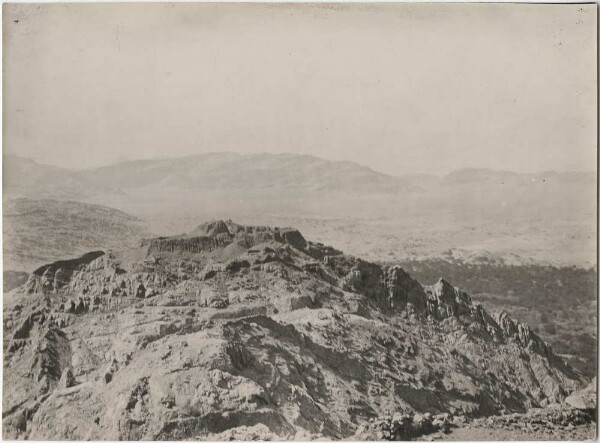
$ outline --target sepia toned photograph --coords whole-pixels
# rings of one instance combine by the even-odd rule
[[[597,4],[438,3],[6,3],[2,5],[2,184],[3,310],[2,437],[6,440],[63,441],[301,440],[370,441],[589,441],[597,438],[598,305],[597,230],[597,16]]]

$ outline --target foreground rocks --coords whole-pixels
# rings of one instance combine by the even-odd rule
[[[584,411],[570,407],[566,404],[555,404],[545,408],[533,408],[525,413],[515,413],[479,418],[472,418],[461,415],[453,416],[449,414],[397,414],[393,416],[374,419],[359,427],[353,439],[378,441],[385,440],[395,441],[418,440],[451,440],[455,439],[488,440],[498,440],[515,439],[510,437],[520,436],[519,440],[566,440],[591,439],[595,436],[596,418],[595,411]],[[485,431],[490,432],[486,437]]]
[[[306,241],[297,230],[262,227],[244,227],[225,220],[201,225],[190,235],[146,240],[136,249],[99,252],[47,265],[34,272],[26,284],[10,293],[4,300],[5,354],[4,369],[3,426],[5,438],[52,440],[227,439],[413,439],[455,432],[465,426],[477,429],[479,417],[515,415],[516,422],[526,422],[526,411],[563,401],[574,392],[584,388],[587,380],[562,360],[531,329],[501,313],[492,317],[465,293],[444,280],[425,288],[399,267],[384,267],[345,255],[335,249]],[[570,425],[587,417],[575,411],[565,419]]]
[[[555,404],[545,408],[533,408],[523,414],[510,414],[470,420],[461,425],[454,428],[448,433],[435,439],[462,440],[592,440],[596,438],[597,426],[597,416],[595,411],[584,411],[573,408],[566,404]]]
[[[592,381],[586,388],[576,392],[570,395],[565,399],[565,403],[574,408],[585,411],[592,411],[596,410],[597,406],[597,387],[596,376]]]
[[[384,440],[399,441],[414,440],[422,436],[438,433],[443,434],[450,432],[452,428],[458,426],[452,421],[453,417],[448,413],[433,415],[429,413],[419,414],[414,414],[398,413],[391,417],[387,417],[375,419],[370,419],[368,423],[361,425],[356,432],[353,439],[360,440],[374,440],[379,441]]]

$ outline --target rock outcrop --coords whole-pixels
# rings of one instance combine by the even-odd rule
[[[282,439],[349,438],[360,432],[388,432],[380,438],[412,438],[425,433],[447,431],[450,415],[474,418],[502,413],[525,413],[528,409],[561,401],[584,386],[586,380],[557,356],[530,328],[503,315],[491,316],[465,293],[442,279],[432,286],[423,286],[401,268],[378,265],[346,255],[330,247],[308,241],[296,230],[264,227],[245,227],[226,220],[201,225],[189,235],[145,240],[138,248],[89,254],[42,267],[5,298],[4,323],[10,341],[5,346],[5,437],[40,439],[204,439],[250,435]],[[398,413],[399,419],[381,420]]]

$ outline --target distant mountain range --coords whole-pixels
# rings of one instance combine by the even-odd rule
[[[589,265],[595,261],[596,176],[594,172],[559,172],[522,173],[469,168],[438,176],[427,174],[408,174],[394,177],[351,162],[331,161],[307,155],[285,154],[242,154],[223,152],[168,159],[129,161],[92,169],[75,170],[40,164],[31,159],[13,156],[4,156],[4,199],[25,198],[32,200],[74,201],[117,209],[143,220],[147,229],[157,234],[167,235],[190,230],[197,219],[232,218],[256,224],[286,223],[304,230],[314,238],[332,244],[348,252],[377,260],[393,256],[405,258],[437,257],[449,250],[462,250],[464,254],[477,256],[490,254],[506,260],[515,255],[551,263]],[[61,232],[61,225],[55,217],[49,224]]]
[[[157,187],[164,187],[185,191],[238,191],[246,193],[254,191],[335,192],[354,194],[394,194],[412,192],[422,192],[433,188],[464,185],[537,187],[570,184],[592,185],[596,180],[594,172],[559,172],[523,173],[485,169],[466,168],[440,176],[425,174],[407,174],[397,177],[375,171],[369,168],[352,162],[327,160],[308,155],[286,154],[241,154],[230,152],[211,153],[168,159],[128,161],[91,169],[75,170],[37,163],[32,159],[15,156],[4,156],[4,183],[5,195],[15,197],[93,200],[101,196],[122,196],[129,191]]]
[[[256,154],[244,155],[233,153],[210,153],[187,157],[159,160],[146,160],[130,161],[92,169],[72,170],[41,164],[27,158],[8,156],[4,157],[5,169],[5,191],[8,195],[33,198],[38,197],[51,198],[92,199],[100,194],[117,195],[142,188],[163,187],[185,191],[260,191],[279,190],[301,192],[319,192],[324,191],[393,193],[410,190],[415,187],[403,179],[374,171],[369,168],[350,162],[330,161],[307,155],[279,154]]]

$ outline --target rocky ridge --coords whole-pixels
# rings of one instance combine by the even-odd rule
[[[517,413],[562,402],[569,394],[583,387],[586,379],[562,360],[528,326],[511,320],[504,312],[492,317],[466,293],[442,279],[432,286],[423,286],[398,266],[379,266],[307,240],[295,229],[242,226],[227,220],[203,224],[187,235],[143,240],[137,248],[89,253],[77,259],[59,261],[36,270],[25,284],[5,296],[4,437],[38,439],[212,439],[235,438],[349,438],[364,431],[374,419],[391,415],[438,414],[438,425],[432,428],[395,421],[406,437],[441,429],[451,416],[477,417]]]

